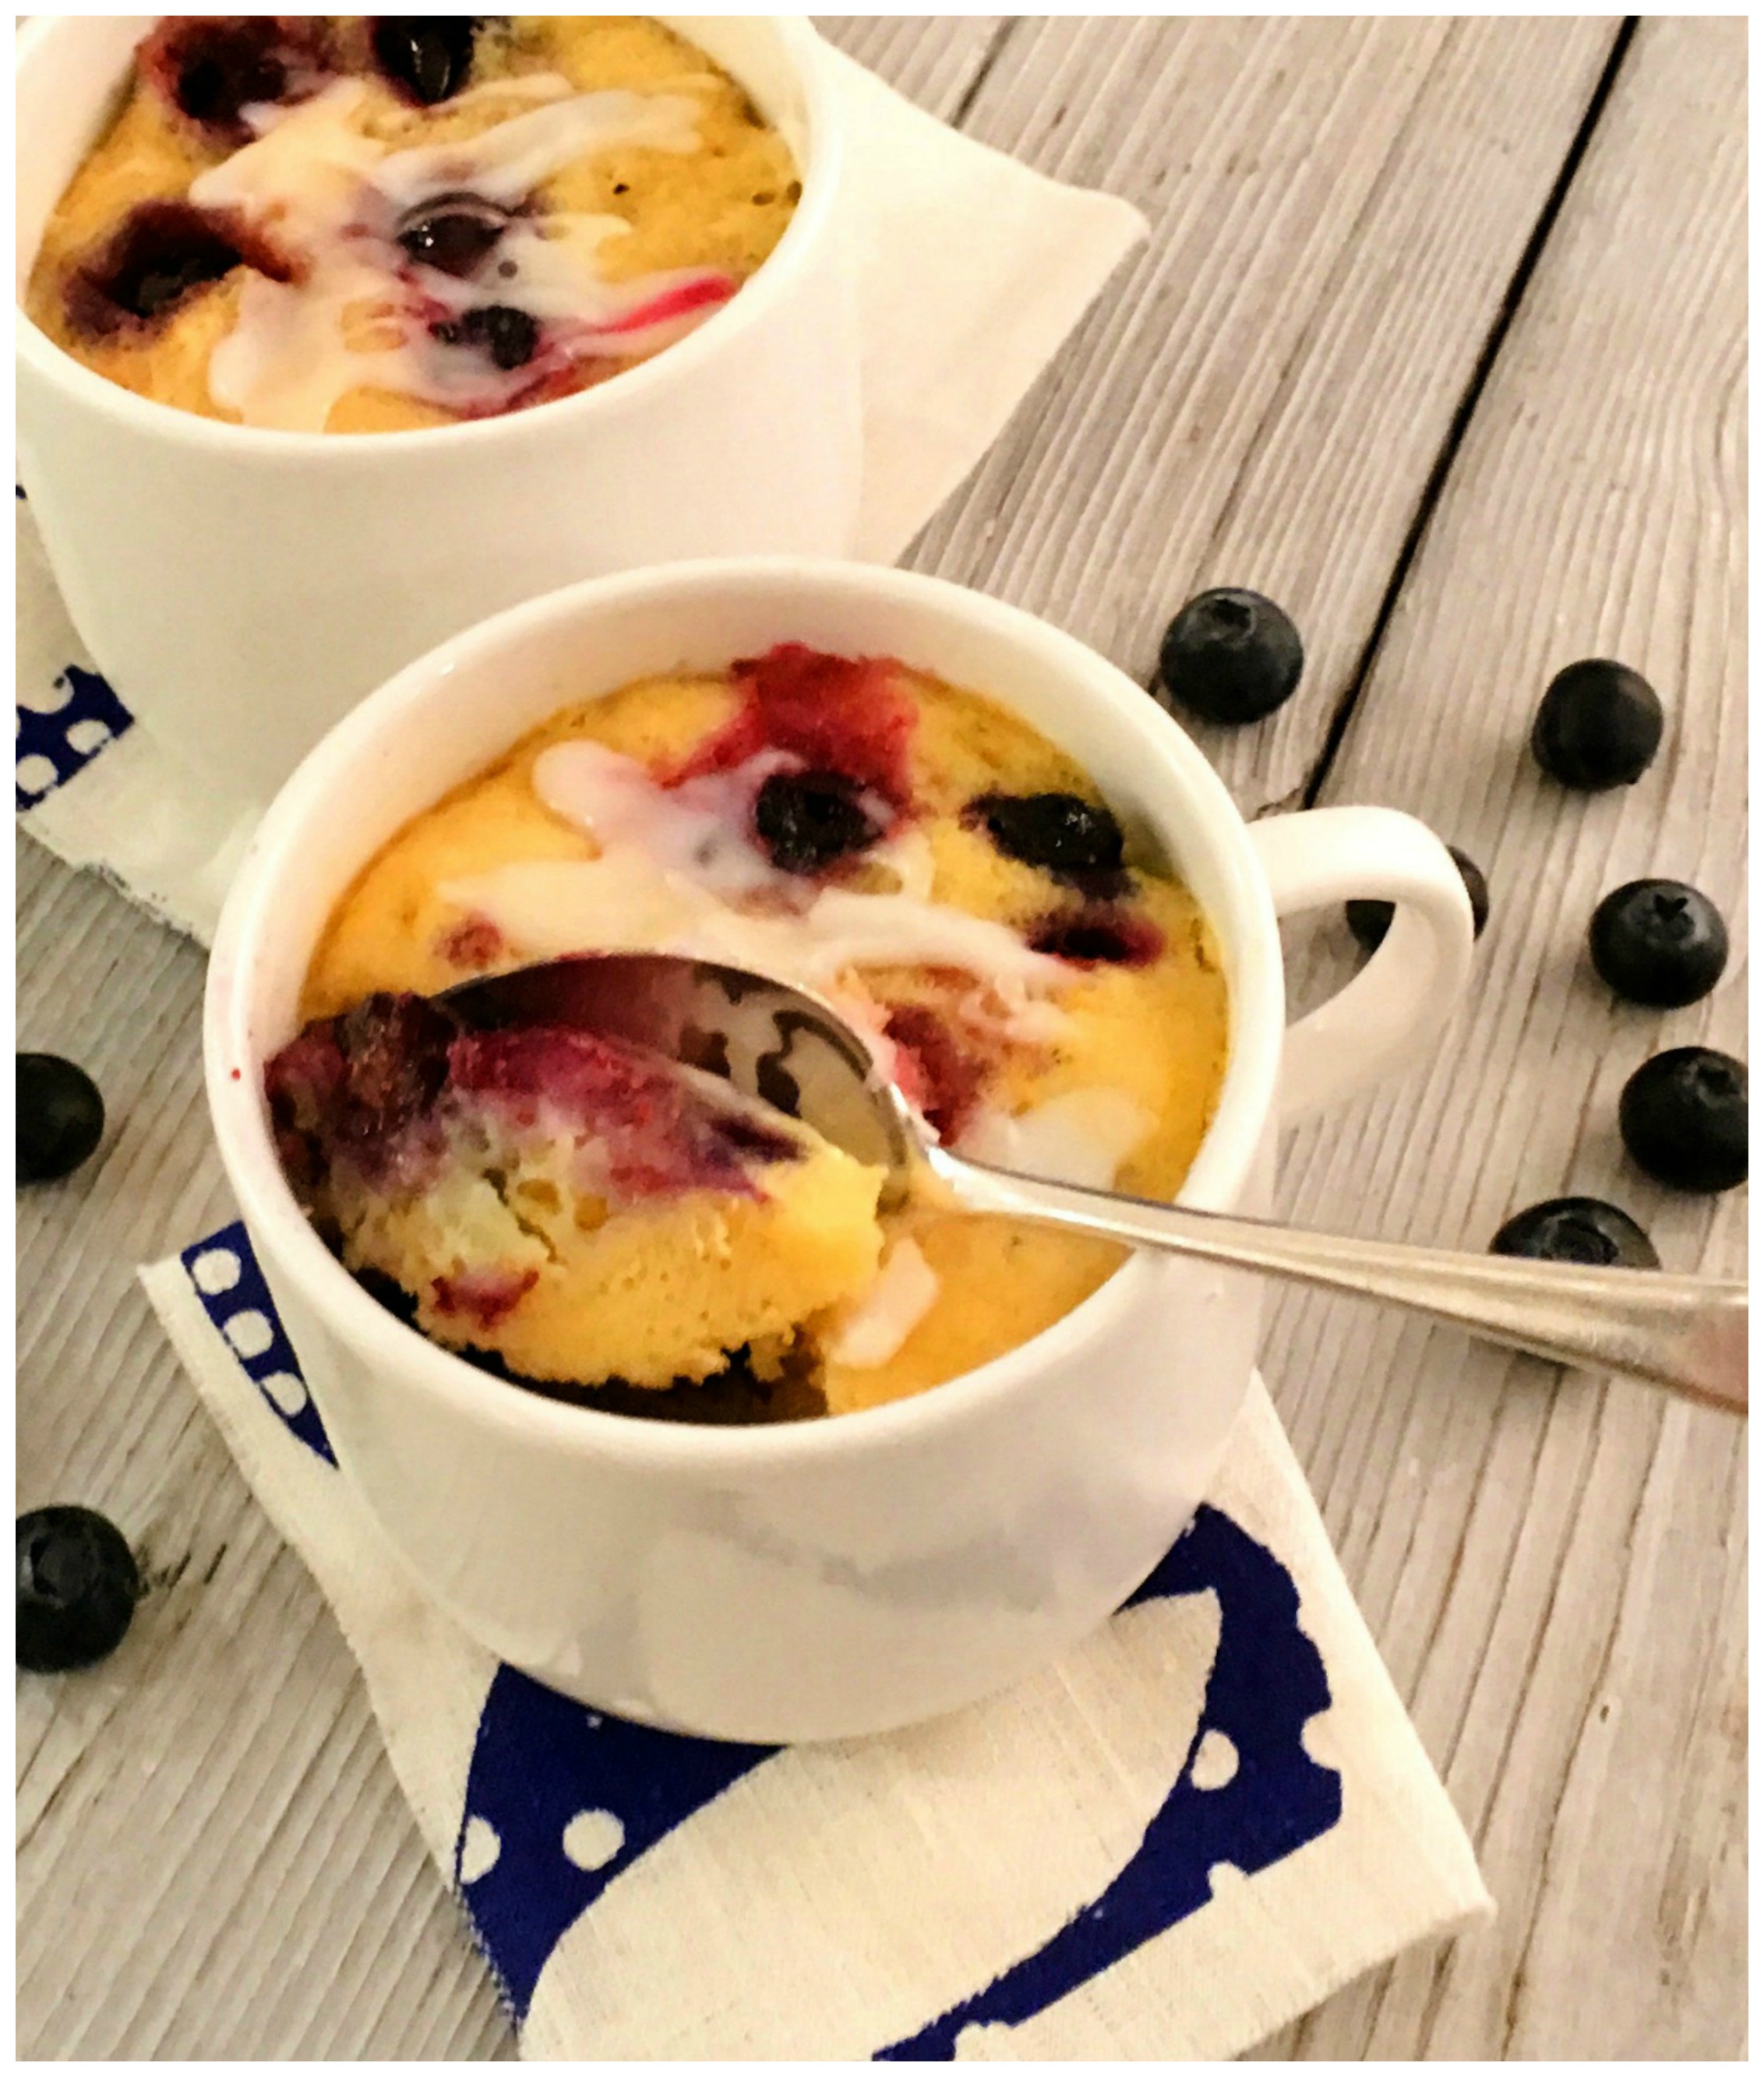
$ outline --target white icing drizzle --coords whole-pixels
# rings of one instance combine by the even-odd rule
[[[256,138],[191,185],[198,206],[235,210],[302,271],[296,281],[248,277],[234,330],[210,356],[210,395],[249,425],[296,431],[322,431],[338,399],[358,387],[384,389],[476,416],[504,410],[541,381],[583,358],[641,359],[693,328],[734,286],[714,269],[667,269],[616,285],[605,280],[598,260],[602,247],[630,228],[618,216],[560,212],[512,220],[497,245],[485,284],[414,264],[395,241],[401,219],[425,200],[461,192],[513,209],[561,169],[593,152],[633,145],[685,155],[698,148],[697,103],[689,96],[615,90],[577,94],[556,74],[471,89],[454,106],[496,93],[543,101],[466,139],[395,152],[359,127],[368,89],[360,80],[339,80],[295,106],[248,110]],[[518,368],[500,369],[481,352],[436,342],[429,328],[492,302],[513,303],[547,327],[541,352]]]
[[[568,79],[560,73],[551,72],[513,75],[473,85],[450,97],[446,104],[447,113],[451,115],[484,106],[524,101],[553,101],[568,97],[576,90]],[[254,129],[262,127],[253,120],[253,110],[242,111]]]
[[[401,212],[435,194],[464,190],[511,207],[521,202],[544,181],[585,155],[615,148],[643,147],[685,155],[697,148],[697,102],[683,95],[644,95],[623,89],[578,94],[505,121],[468,139],[415,148],[384,156],[374,177],[374,187]]]
[[[900,884],[896,892],[917,900],[928,900],[934,878],[934,860],[929,839],[923,830],[910,826],[875,845],[867,855],[870,860],[894,872]]]
[[[598,744],[577,742],[554,745],[535,760],[534,788],[546,805],[593,834],[602,851],[596,860],[514,864],[443,884],[443,897],[489,918],[522,957],[546,959],[595,945],[679,952],[748,968],[823,993],[848,968],[921,964],[957,966],[984,981],[1049,992],[1075,978],[1062,962],[1031,951],[1012,929],[948,905],[905,893],[868,893],[814,884],[776,869],[747,836],[753,797],[766,776],[800,763],[788,753],[768,750],[731,771],[690,780],[670,790],[658,785],[642,764]]]
[[[734,769],[699,775],[669,789],[658,785],[644,764],[596,742],[575,741],[554,745],[536,760],[533,773],[534,789],[545,805],[593,834],[605,855],[629,853],[645,860],[664,874],[681,875],[724,901],[764,892],[781,897],[803,893],[802,882],[777,870],[747,836],[755,795],[767,777],[800,763],[785,751],[764,751]]]
[[[975,1159],[1019,1173],[1101,1190],[1112,1188],[1121,1166],[1143,1142],[1157,1122],[1153,1114],[1126,1092],[1104,1085],[1069,1091],[1016,1116],[982,1106],[956,1141],[957,1151]]]
[[[892,1359],[928,1313],[938,1298],[942,1282],[911,1237],[897,1239],[884,1259],[873,1284],[847,1315],[827,1353],[833,1362],[853,1368],[876,1368]]]

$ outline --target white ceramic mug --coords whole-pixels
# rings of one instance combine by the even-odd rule
[[[1411,1057],[1451,1014],[1470,971],[1471,912],[1458,870],[1439,840],[1407,816],[1370,806],[1328,810],[1246,826],[1202,754],[1142,689],[1080,643],[1017,610],[922,575],[774,558],[683,565],[601,581],[517,607],[415,663],[345,719],[305,763],[264,820],[229,897],[210,962],[205,1032],[207,1086],[220,1148],[251,1235],[340,1463],[426,1592],[484,1645],[543,1681],[618,1715],[712,1735],[772,1742],[867,1733],[939,1713],[1011,1682],[1100,1624],[1154,1567],[1204,1495],[1250,1379],[1261,1315],[1259,1282],[1196,1262],[1138,1255],[1087,1301],[1031,1342],[957,1380],[881,1409],[793,1426],[723,1430],[644,1421],[557,1403],[493,1380],[397,1322],[345,1273],[304,1219],[277,1163],[261,1089],[263,1063],[294,1033],[301,984],[326,917],[360,868],[397,829],[560,706],[654,672],[714,668],[789,639],[844,654],[888,654],[997,699],[1078,756],[1123,818],[1167,854],[1210,918],[1226,961],[1233,1035],[1217,1111],[1180,1201],[1221,1209],[1242,1203],[1286,1109],[1341,1097]],[[1277,915],[1358,895],[1398,904],[1383,947],[1334,1000],[1287,1031]]]
[[[392,672],[447,636],[519,600],[586,577],[682,557],[752,552],[850,553],[861,485],[859,362],[847,223],[836,208],[844,139],[842,99],[818,37],[804,19],[661,17],[726,67],[791,144],[801,170],[802,198],[773,254],[726,306],[652,360],[578,396],[497,418],[415,431],[348,436],[256,430],[209,420],[144,400],[83,368],[18,314],[17,425],[20,476],[73,623],[148,733],[243,805],[268,798],[331,723]],[[21,298],[48,217],[110,110],[135,43],[156,18],[42,17],[19,32],[16,85],[18,289]]]

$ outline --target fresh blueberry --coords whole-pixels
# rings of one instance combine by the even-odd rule
[[[1685,883],[1650,878],[1629,883],[1604,897],[1594,913],[1588,934],[1592,961],[1600,976],[1621,997],[1655,1008],[1676,1008],[1699,1001],[1709,993],[1724,970],[1729,944],[1723,918],[1705,896]]]
[[[1160,676],[1168,697],[1203,718],[1221,724],[1241,725],[1260,720],[1282,706],[1297,688],[1304,660],[1302,643],[1292,622],[1278,606],[1259,593],[1244,589],[1215,589],[1192,597],[1171,620],[1160,647]]]
[[[81,1505],[56,1505],[34,1510],[17,1517],[16,1663],[27,1672],[60,1672],[89,1666],[109,1655],[126,1634],[142,1589],[139,1571],[125,1538],[104,1516]]]
[[[73,1062],[52,1055],[19,1051],[16,1055],[16,1181],[23,1184],[56,1180],[70,1174],[89,1159],[98,1145],[104,1130],[105,1112],[102,1095],[92,1079]]]
[[[1686,1191],[1711,1194],[1732,1188],[1747,1180],[1748,1074],[1745,1063],[1712,1049],[1693,1046],[1672,1049],[1646,1060],[1626,1082],[1620,1099],[1619,1126],[1625,1146],[1638,1167],[1658,1180]]]
[[[1124,839],[1120,826],[1111,810],[1068,793],[1049,792],[1023,796],[992,794],[980,797],[968,805],[967,816],[981,823],[1000,851],[1021,862],[1063,876],[1117,872],[1122,865]]]
[[[1596,792],[1633,783],[1650,765],[1662,740],[1663,725],[1662,706],[1653,688],[1637,672],[1622,664],[1606,660],[1585,660],[1568,665],[1550,682],[1536,717],[1531,739],[1534,756],[1543,770],[1566,787]]]
[[[530,314],[510,305],[490,305],[468,310],[458,320],[439,322],[430,327],[431,335],[444,345],[464,346],[484,353],[500,371],[509,372],[528,364],[537,350],[540,335],[540,325]]]
[[[406,216],[396,234],[397,241],[412,260],[458,279],[470,277],[497,243],[507,227],[508,215],[494,205],[468,194],[450,194],[427,202]]]
[[[466,83],[471,70],[478,21],[472,17],[410,18],[377,18],[371,34],[375,60],[389,81],[421,106],[432,106],[457,94]]]
[[[1358,899],[1348,901],[1345,905],[1347,922],[1353,934],[1367,952],[1375,951],[1383,940],[1393,917],[1393,904],[1379,901]],[[1490,911],[1489,893],[1485,876],[1476,864],[1455,846],[1447,847],[1458,866],[1471,905],[1474,937],[1479,939],[1487,922]]]
[[[1620,1208],[1593,1197],[1570,1197],[1539,1203],[1516,1213],[1501,1226],[1491,1243],[1491,1253],[1592,1265],[1658,1270],[1660,1260],[1646,1233]]]
[[[759,840],[776,866],[788,873],[817,873],[842,856],[862,851],[880,833],[860,801],[860,789],[854,780],[837,772],[811,770],[793,774],[775,772],[763,783],[755,800],[754,825]]]

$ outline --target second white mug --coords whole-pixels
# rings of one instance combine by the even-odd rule
[[[344,436],[266,431],[223,423],[144,400],[85,368],[15,313],[19,475],[75,629],[147,733],[240,804],[265,801],[331,723],[393,671],[441,639],[521,599],[598,574],[691,556],[745,552],[850,553],[858,517],[861,454],[859,361],[847,222],[836,206],[845,141],[842,100],[819,39],[805,19],[662,17],[723,65],[793,146],[801,171],[802,198],[779,246],[735,297],[687,338],[598,388],[528,411],[427,431]],[[19,292],[21,298],[44,224],[106,117],[148,18],[44,16],[20,31],[16,72]]]

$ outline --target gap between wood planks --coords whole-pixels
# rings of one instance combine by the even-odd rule
[[[950,126],[959,131],[963,128],[987,81],[1021,24],[1022,17],[1006,17],[1000,23],[990,40],[972,77],[960,97],[949,119]]]
[[[1508,283],[1422,490],[1359,659],[1333,711],[1321,748],[1301,789],[1279,806],[1314,807],[1337,760],[1427,528],[1442,497],[1474,415],[1618,78],[1641,18],[1625,17],[1618,27],[1606,61],[1554,184]],[[963,114],[1002,46],[1002,38],[989,51],[977,81],[962,105]]]

